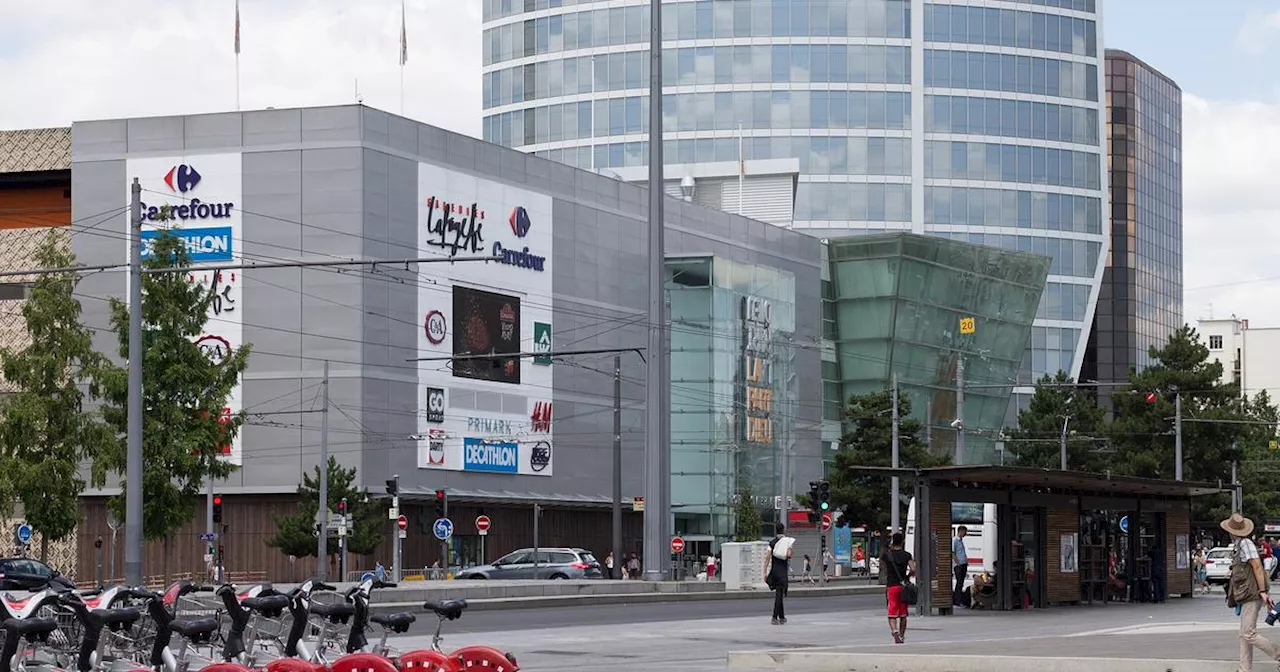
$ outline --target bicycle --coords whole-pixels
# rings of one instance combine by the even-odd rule
[[[479,645],[465,646],[446,655],[441,648],[443,623],[458,620],[469,604],[465,599],[444,601],[427,601],[423,607],[437,615],[438,620],[430,648],[411,651],[400,656],[398,660],[401,672],[461,672],[475,668],[489,670],[493,672],[517,672],[520,668],[514,655],[489,646]]]

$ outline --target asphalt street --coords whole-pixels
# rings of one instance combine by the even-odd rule
[[[466,611],[459,621],[445,625],[448,631],[460,633],[473,633],[587,626],[605,626],[675,621],[749,617],[761,617],[767,620],[772,608],[772,593],[762,595],[760,599],[746,599],[645,603],[526,609]],[[862,612],[883,608],[884,598],[879,595],[857,595],[853,596],[792,598],[786,602],[789,616]],[[418,631],[426,623],[434,624],[435,616],[420,613],[414,631]]]

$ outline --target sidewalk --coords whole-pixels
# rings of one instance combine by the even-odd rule
[[[927,672],[1071,672],[1234,672],[1239,657],[1238,622],[1216,604],[1196,599],[1200,621],[1159,622],[1160,612],[1151,607],[1132,611],[1144,624],[1047,636],[1019,637],[1016,613],[989,616],[992,627],[982,635],[958,641],[861,646],[811,647],[783,650],[729,653],[729,669],[819,672],[865,670]],[[916,629],[926,632],[973,619],[974,613],[955,616],[911,620]],[[1113,616],[1116,608],[1058,607],[1081,615],[1109,611]],[[1276,669],[1260,652],[1255,652],[1255,669]],[[1280,631],[1260,623],[1260,633],[1280,642]],[[1187,615],[1187,604],[1169,615],[1179,617]]]

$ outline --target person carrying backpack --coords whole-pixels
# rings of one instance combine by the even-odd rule
[[[1280,648],[1257,633],[1257,620],[1264,607],[1271,608],[1275,605],[1269,594],[1269,581],[1263,569],[1258,549],[1250,538],[1254,528],[1254,522],[1238,513],[1234,513],[1220,524],[1221,528],[1231,535],[1233,548],[1231,568],[1227,588],[1227,605],[1235,609],[1240,618],[1239,636],[1240,640],[1240,672],[1252,672],[1253,648],[1260,650],[1273,661],[1280,661]]]

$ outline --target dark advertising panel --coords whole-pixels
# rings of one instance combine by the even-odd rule
[[[458,286],[453,286],[453,317],[454,321],[453,344],[454,355],[498,355],[491,359],[467,359],[453,361],[453,376],[514,384],[521,383],[521,369],[519,356],[505,358],[500,355],[519,355],[521,344],[520,298]]]

